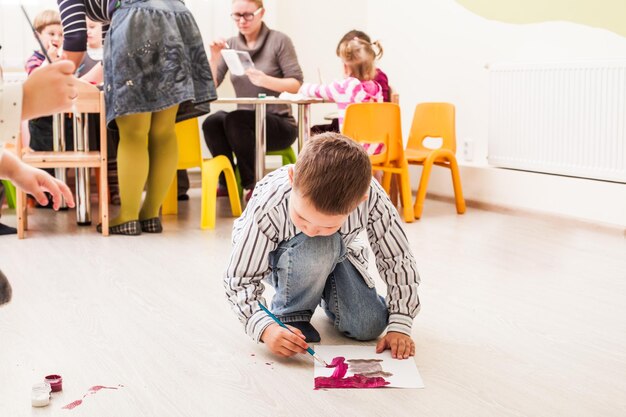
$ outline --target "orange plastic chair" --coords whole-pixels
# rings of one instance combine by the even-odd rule
[[[416,106],[405,154],[409,164],[422,165],[423,167],[414,206],[414,214],[417,219],[421,217],[428,184],[433,164],[450,169],[454,189],[457,213],[464,214],[466,207],[463,196],[458,165],[456,158],[455,109],[454,105],[449,103],[421,103]],[[442,143],[439,148],[433,149],[424,145],[425,138],[442,138]]]
[[[242,212],[234,171],[230,162],[225,156],[219,156],[209,159],[202,159],[198,119],[190,119],[176,124],[176,132],[178,143],[178,162],[177,169],[186,169],[200,166],[202,182],[201,207],[201,229],[211,229],[215,228],[217,190],[219,174],[223,172],[226,179],[232,215],[237,218]],[[175,176],[162,207],[162,214],[177,214],[178,210],[177,191],[177,177]]]
[[[414,222],[414,215],[411,206],[411,190],[407,159],[405,157],[402,137],[400,107],[393,103],[359,103],[349,105],[346,110],[343,128],[343,134],[360,143],[384,143],[384,148],[381,154],[370,155],[373,171],[383,171],[383,188],[389,194],[392,175],[396,175],[399,179],[400,195],[403,208],[403,215],[406,222]]]

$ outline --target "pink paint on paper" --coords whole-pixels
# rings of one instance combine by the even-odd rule
[[[344,377],[348,368],[344,357],[334,357],[329,367],[334,367],[335,369],[331,377],[316,377],[314,381],[315,385],[315,389],[330,388],[378,388],[389,384],[390,383],[381,377],[369,377],[358,374],[345,378]]]
[[[331,377],[331,378],[340,379],[344,377],[347,371],[348,367],[348,366],[345,362],[345,358],[343,357],[335,357],[328,366],[330,368],[335,368],[335,369]]]
[[[62,409],[66,409],[71,410],[82,404],[85,397],[96,394],[99,391],[103,389],[109,389],[116,390],[120,387],[124,387],[121,384],[116,387],[111,387],[98,385],[90,387],[86,394],[83,395],[82,399],[76,400],[62,407]]]

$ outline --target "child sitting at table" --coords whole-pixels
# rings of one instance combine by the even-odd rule
[[[383,71],[376,67],[375,61],[381,59],[383,52],[382,46],[379,41],[372,42],[370,36],[359,30],[351,30],[344,35],[339,42],[336,49],[336,53],[344,62],[344,68],[345,70],[346,61],[343,55],[346,51],[350,44],[356,41],[364,46],[368,44],[370,51],[369,50],[370,58],[373,54],[373,59],[369,59],[363,64],[369,67],[364,72],[374,81],[379,84],[382,90],[383,102],[390,102],[390,89],[387,76]],[[317,134],[329,131],[336,132],[340,132],[339,120],[335,117],[331,123],[312,126],[311,130],[311,134]],[[352,101],[355,102],[362,102],[370,100]],[[342,107],[345,109],[351,102]]]

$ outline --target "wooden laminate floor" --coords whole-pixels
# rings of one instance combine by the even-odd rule
[[[164,234],[102,238],[92,228],[77,228],[73,211],[58,214],[39,209],[29,218],[31,230],[24,241],[12,236],[0,236],[0,266],[13,284],[14,300],[0,310],[0,417],[37,416],[333,416],[626,416],[626,240],[622,231],[557,219],[471,209],[463,216],[457,216],[451,204],[428,199],[422,219],[405,227],[417,258],[421,279],[422,310],[412,330],[418,347],[415,360],[427,387],[422,390],[353,390],[313,391],[313,362],[306,356],[285,360],[274,357],[261,345],[256,345],[246,335],[225,300],[221,277],[229,255],[231,220],[226,199],[220,199],[218,225],[214,231],[199,230],[199,189],[191,190],[192,201],[180,203],[181,214],[164,218]],[[64,388],[45,409],[30,408],[30,386],[52,372],[62,374]],[[353,343],[336,334],[319,310],[313,320],[322,334],[323,344]],[[61,407],[82,397],[90,387],[99,385],[119,388],[84,397],[82,405],[70,411]],[[14,214],[7,212],[2,220],[14,224]]]

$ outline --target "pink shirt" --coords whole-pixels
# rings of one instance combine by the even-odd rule
[[[372,80],[366,81],[361,81],[353,77],[349,77],[342,80],[336,80],[328,85],[304,83],[299,90],[299,93],[311,97],[315,97],[336,102],[338,109],[338,115],[340,131],[342,127],[346,108],[349,104],[367,102],[383,102],[383,94],[381,86],[376,82]]]

